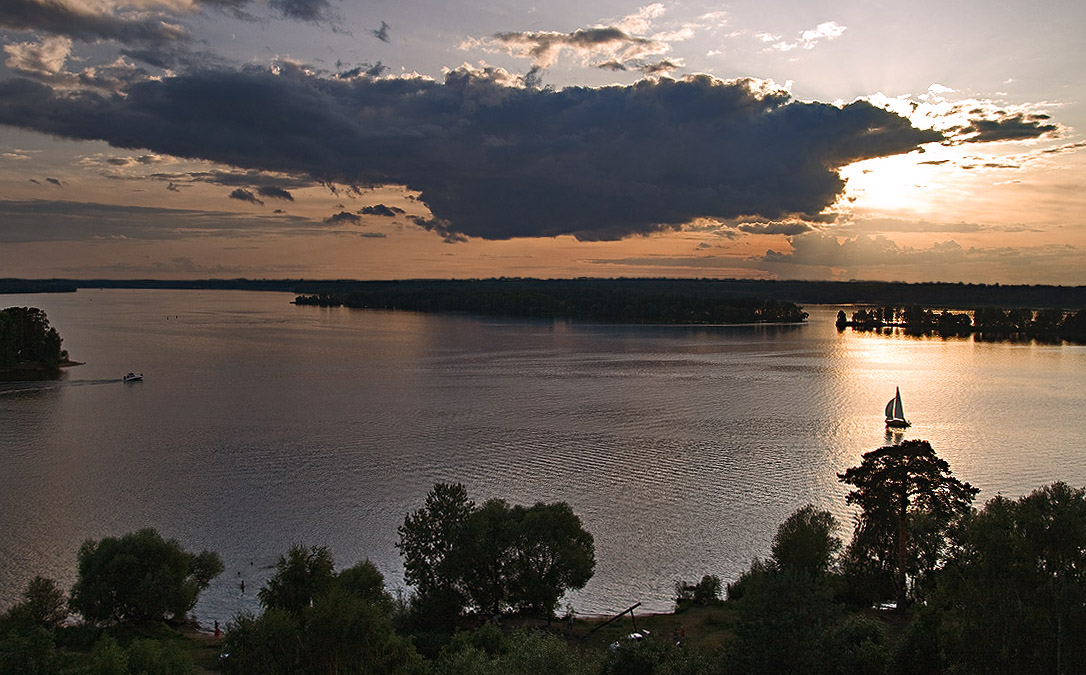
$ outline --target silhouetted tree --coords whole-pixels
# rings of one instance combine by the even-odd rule
[[[165,540],[153,529],[146,529],[117,538],[108,537],[98,541],[86,540],[78,552],[78,579],[71,592],[70,605],[88,621],[140,622],[167,619],[182,619],[195,604],[199,595],[224,568],[218,554],[207,551],[196,554],[186,552],[176,540]]]
[[[936,540],[936,548],[941,549],[945,533],[950,524],[968,512],[972,500],[979,490],[953,477],[947,462],[937,456],[927,441],[909,440],[897,445],[886,446],[864,454],[861,464],[838,475],[839,480],[855,488],[846,496],[846,503],[860,505],[861,511],[856,526],[853,545],[861,555],[874,556],[891,562],[895,573],[898,608],[904,609],[908,600],[907,571],[910,566],[910,526],[923,521]],[[885,549],[888,542],[893,544],[893,554]],[[913,546],[913,562],[919,558]]]

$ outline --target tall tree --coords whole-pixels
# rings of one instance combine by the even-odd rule
[[[196,554],[186,552],[176,540],[164,540],[157,531],[149,528],[117,538],[108,537],[98,541],[86,540],[78,552],[78,577],[70,595],[70,606],[89,621],[141,622],[171,618],[180,620],[195,604],[198,596],[224,568],[218,554],[207,551]]]
[[[846,502],[861,507],[853,540],[869,543],[875,549],[882,548],[887,540],[891,541],[894,551],[892,555],[898,608],[903,609],[908,603],[907,571],[910,566],[910,525],[924,521],[942,546],[948,526],[967,512],[979,489],[958,480],[951,474],[949,463],[938,457],[928,441],[909,440],[897,445],[885,446],[864,454],[860,465],[837,475],[839,480],[855,488],[846,496]],[[938,562],[929,555],[924,566],[934,566]],[[875,550],[873,554],[886,556],[888,552]]]
[[[398,529],[399,539],[396,545],[404,560],[404,577],[407,584],[413,586],[419,594],[425,596],[454,587],[457,575],[452,568],[453,562],[450,557],[469,516],[475,509],[474,503],[469,500],[464,486],[460,484],[436,483],[429,492],[423,507],[407,515],[402,525]]]

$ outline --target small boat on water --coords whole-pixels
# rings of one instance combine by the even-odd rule
[[[143,377],[142,373],[138,374],[132,373],[134,372],[129,372],[122,377],[122,381],[126,383],[129,382],[142,381]]]
[[[900,388],[896,388],[896,392],[895,397],[888,402],[885,409],[885,422],[887,427],[898,428],[906,428],[912,425],[904,416],[900,392]]]

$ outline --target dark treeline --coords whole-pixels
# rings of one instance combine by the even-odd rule
[[[993,307],[982,307],[973,310],[971,314],[942,310],[937,312],[917,305],[902,307],[887,306],[862,308],[853,312],[849,320],[843,311],[838,312],[836,324],[839,330],[850,327],[861,330],[876,330],[884,328],[904,328],[907,333],[918,335],[935,334],[946,336],[977,334],[983,339],[1045,338],[1078,341],[1086,340],[1086,310],[1068,311],[1057,307],[1034,310],[1027,308],[1002,309]]]
[[[731,297],[745,297],[808,304],[856,304],[878,306],[897,306],[916,305],[961,309],[990,306],[1008,308],[1024,307],[1037,308],[1061,307],[1069,310],[1086,309],[1086,286],[1022,285],[845,281],[840,282],[721,279],[579,279],[569,281],[598,282],[665,283],[673,290],[686,292],[689,287],[710,286]],[[85,288],[192,289],[264,290],[310,295],[347,293],[375,284],[461,284],[465,281],[412,280],[396,282],[340,280],[270,279],[238,279],[170,280],[51,279],[40,280],[0,279],[0,293],[67,291]],[[537,282],[533,279],[492,279],[488,281]]]
[[[776,323],[805,321],[807,314],[795,303],[733,294],[727,285],[709,281],[630,279],[603,280],[599,279],[552,280],[517,279],[446,281],[371,282],[352,285],[345,289],[298,296],[296,304],[379,309],[396,309],[429,312],[461,312],[498,316],[538,318],[566,318],[576,320],[629,323],[666,324]]]
[[[61,349],[62,339],[56,330],[50,326],[47,316],[41,309],[30,307],[10,307],[0,311],[0,371],[25,370],[48,370],[55,369],[68,361],[68,353]]]

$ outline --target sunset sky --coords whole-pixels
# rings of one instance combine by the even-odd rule
[[[1047,3],[787,1],[625,3],[612,0],[554,0],[534,6],[508,0],[339,1],[335,0],[3,0],[0,17],[0,277],[219,278],[357,278],[651,276],[1086,284],[1086,2],[1065,0]]]

